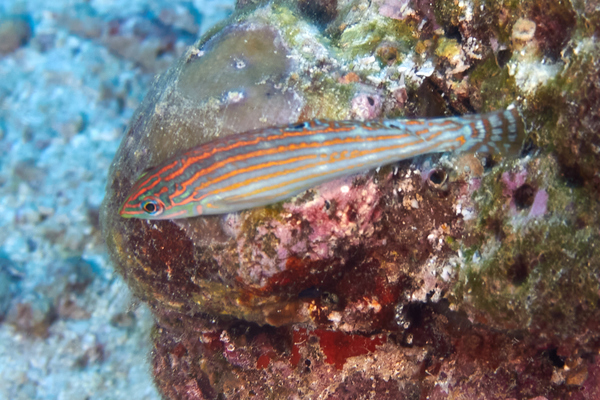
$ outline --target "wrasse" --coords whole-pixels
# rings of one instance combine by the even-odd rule
[[[394,119],[362,122],[313,120],[292,125],[262,129],[225,137],[200,145],[171,158],[143,174],[134,185],[120,211],[120,215],[127,218],[160,219],[172,219],[233,212],[278,202],[324,182],[354,173],[428,153],[454,151],[462,151],[513,154],[520,150],[524,135],[524,125],[516,108],[512,106],[506,110],[477,115],[431,119]]]

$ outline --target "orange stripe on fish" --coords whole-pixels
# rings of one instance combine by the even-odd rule
[[[324,182],[346,175],[427,153],[450,151],[491,151],[512,154],[520,149],[525,132],[522,120],[515,107],[486,114],[434,119],[398,119],[360,122],[314,120],[298,124],[262,129],[217,139],[181,153],[156,166],[141,176],[133,186],[119,212],[124,217],[155,219],[184,218],[203,215],[233,212],[277,202]]]

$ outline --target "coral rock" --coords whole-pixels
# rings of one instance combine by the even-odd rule
[[[412,2],[384,0],[349,4],[324,1],[308,7],[307,2],[239,2],[240,10],[225,27],[203,38],[157,80],[133,118],[113,163],[100,217],[114,265],[139,297],[151,305],[156,318],[152,363],[156,383],[165,396],[172,399],[261,398],[431,398],[566,398],[593,399],[598,397],[598,343],[600,291],[600,225],[598,141],[600,104],[598,46],[593,36],[597,20],[569,2],[549,1],[547,12],[527,3]],[[508,160],[482,154],[426,156],[329,182],[277,204],[226,215],[155,221],[121,218],[117,212],[137,177],[174,154],[216,138],[264,127],[316,118],[369,119],[402,115],[435,116],[505,108],[513,102],[522,110],[530,135],[522,157]],[[578,44],[550,33],[557,10],[567,15],[557,22],[570,28]]]

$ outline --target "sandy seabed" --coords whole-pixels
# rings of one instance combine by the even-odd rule
[[[146,307],[137,303],[121,278],[114,272],[105,250],[98,221],[98,210],[104,195],[108,170],[129,119],[144,95],[155,74],[160,72],[202,33],[233,11],[233,1],[200,0],[175,2],[134,0],[125,2],[107,0],[77,1],[5,0],[0,5],[0,42],[16,44],[2,46],[0,57],[0,399],[155,399],[160,398],[152,383],[149,361],[152,316]]]

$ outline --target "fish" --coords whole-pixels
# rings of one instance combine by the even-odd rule
[[[142,174],[133,185],[119,211],[121,217],[148,219],[175,219],[236,212],[280,202],[306,190],[331,180],[428,153],[445,152],[477,152],[508,155],[517,154],[521,148],[525,132],[523,120],[515,106],[511,105],[507,109],[488,113],[429,119],[387,119],[364,121],[311,120],[294,124],[260,129],[216,139],[178,154]]]

